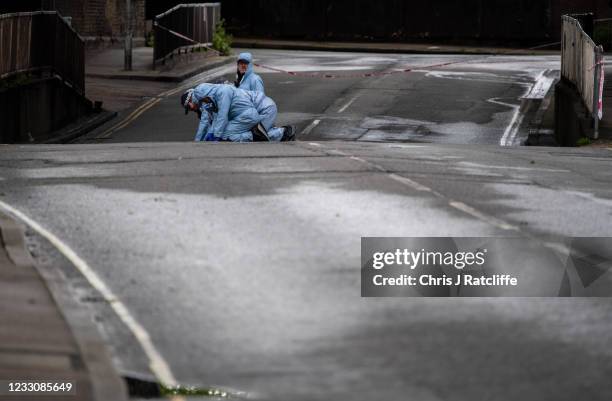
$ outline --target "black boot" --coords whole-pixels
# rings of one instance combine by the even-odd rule
[[[284,132],[282,139],[281,137],[281,142],[290,141],[295,141],[296,139],[296,135],[294,126],[283,126]]]
[[[256,125],[258,126],[253,127],[251,131],[253,136],[253,142],[268,142],[270,141],[266,131],[264,127],[260,124]]]

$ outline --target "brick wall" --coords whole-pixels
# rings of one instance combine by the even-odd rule
[[[71,16],[73,19],[73,25],[80,35],[86,37],[108,37],[119,38],[123,36],[126,28],[124,19],[126,6],[126,0],[56,0],[56,8],[65,16]],[[135,37],[143,37],[145,32],[145,0],[132,0],[133,14],[133,31]]]

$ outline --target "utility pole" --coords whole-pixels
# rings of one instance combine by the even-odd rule
[[[133,34],[132,29],[132,7],[131,0],[126,0],[126,18],[125,31],[124,64],[124,68],[127,72],[132,70],[132,38]]]

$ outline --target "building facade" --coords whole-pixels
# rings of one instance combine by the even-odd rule
[[[121,39],[126,31],[126,0],[12,0],[4,1],[0,2],[0,12],[4,13],[9,12],[44,10],[56,10],[66,17],[70,17],[74,28],[81,36],[89,40],[96,39],[104,39],[117,40]],[[132,22],[134,37],[145,37],[145,0],[131,0],[133,17]]]

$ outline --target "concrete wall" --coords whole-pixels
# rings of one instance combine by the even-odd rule
[[[571,83],[561,80],[555,87],[555,140],[561,146],[567,146],[571,147],[576,146],[580,138],[593,136],[593,120],[584,104],[580,95],[576,89]]]
[[[51,132],[58,130],[81,117],[92,112],[91,102],[79,95],[57,78],[36,79],[27,84],[7,89],[0,89],[0,143],[25,143],[45,140]]]

